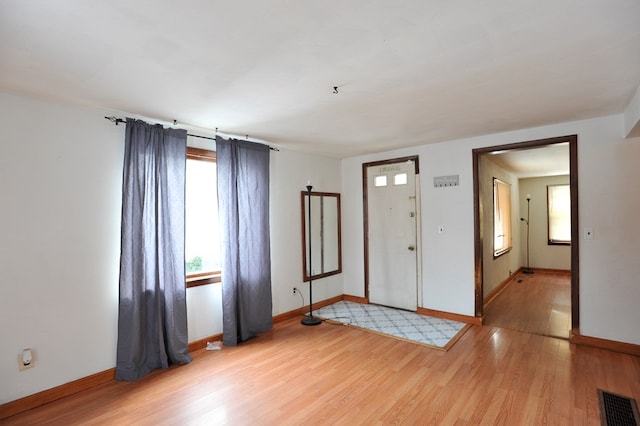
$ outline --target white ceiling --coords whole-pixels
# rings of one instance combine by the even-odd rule
[[[640,0],[507,0],[317,1],[121,0],[0,0],[0,89],[113,109],[167,122],[171,121],[267,141],[280,147],[341,157],[623,112],[640,83]]]
[[[492,161],[504,169],[512,173],[519,178],[526,178],[546,176],[570,175],[569,143],[562,143],[527,149],[515,150],[511,150],[490,154]]]

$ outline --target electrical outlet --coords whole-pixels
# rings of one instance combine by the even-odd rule
[[[298,290],[296,287],[293,287],[292,294],[296,294]]]
[[[30,349],[26,349],[21,353],[17,355],[18,361],[18,367],[20,371],[21,371],[35,367],[35,361],[33,357],[33,351]]]

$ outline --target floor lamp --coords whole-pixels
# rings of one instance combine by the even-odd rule
[[[527,219],[525,219],[521,217],[520,220],[525,222],[527,227],[527,238],[526,236],[527,244],[527,267],[523,272],[523,273],[527,274],[531,274],[535,273],[530,269],[530,264],[529,260],[530,260],[529,254],[530,246],[529,242],[530,234],[529,224],[530,214],[530,205],[531,195],[527,194],[526,198],[527,202]]]
[[[308,218],[307,222],[308,236],[308,257],[309,291],[309,316],[302,319],[301,324],[309,326],[321,324],[322,320],[316,317],[313,317],[312,302],[312,251],[311,212],[311,194],[312,186],[310,180],[306,187],[307,191],[308,201]]]

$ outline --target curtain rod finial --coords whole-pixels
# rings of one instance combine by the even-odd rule
[[[105,116],[104,118],[115,124],[116,126],[120,123],[126,123],[126,120],[112,116]]]

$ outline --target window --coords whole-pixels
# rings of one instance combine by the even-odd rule
[[[385,175],[379,175],[374,177],[374,185],[377,187],[382,187],[387,186],[387,176]]]
[[[394,185],[406,185],[407,183],[407,173],[401,173],[399,174],[395,174],[394,177]]]
[[[570,185],[567,184],[547,186],[548,240],[548,245],[569,245],[571,242],[571,208]]]
[[[220,281],[221,264],[219,226],[217,200],[217,177],[215,152],[211,151],[188,147],[186,165],[185,214],[185,267],[187,288]]]
[[[510,199],[511,185],[504,182],[496,178],[493,178],[493,202],[494,224],[494,258],[495,258],[511,250],[512,246],[511,229],[511,201]]]

